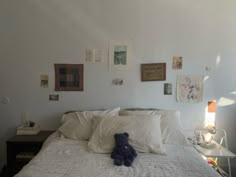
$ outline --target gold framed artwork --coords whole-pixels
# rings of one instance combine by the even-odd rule
[[[56,64],[54,65],[55,69],[55,90],[58,91],[83,91],[83,64]]]
[[[162,81],[166,80],[166,63],[148,63],[144,64],[141,64],[141,81]]]

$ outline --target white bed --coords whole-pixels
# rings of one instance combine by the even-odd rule
[[[219,176],[202,158],[191,146],[173,145],[164,145],[168,155],[161,155],[150,153],[139,153],[132,166],[132,167],[119,166],[114,166],[109,154],[101,154],[89,152],[88,149],[88,141],[77,141],[57,136],[53,136],[47,142],[39,153],[28,165],[24,167],[22,171],[15,176],[18,177],[217,177]]]
[[[180,111],[162,110],[139,110],[125,111],[121,112],[119,107],[113,110],[97,111],[91,111],[75,112],[62,115],[62,123],[57,132],[52,135],[48,138],[40,152],[15,176],[18,177],[219,177],[215,170],[208,165],[192,146],[186,143],[186,138],[181,130]],[[139,152],[131,167],[121,166],[115,166],[110,156],[114,143],[114,133],[129,132],[129,143]]]

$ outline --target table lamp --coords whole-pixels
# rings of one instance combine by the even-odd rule
[[[205,120],[205,127],[206,131],[202,134],[203,143],[201,143],[201,146],[205,148],[215,148],[216,146],[217,145],[213,142],[212,141],[216,133],[215,120],[216,106],[216,102],[214,99],[213,101],[209,101],[208,104]]]

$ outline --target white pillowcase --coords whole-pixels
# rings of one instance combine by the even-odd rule
[[[60,132],[66,137],[75,140],[88,140],[92,132],[92,119],[96,116],[115,116],[119,114],[120,109],[119,107],[117,108],[112,110],[96,111],[90,111],[74,112],[62,115],[62,121],[61,119],[62,124],[59,128],[59,132]]]
[[[163,143],[168,144],[185,145],[189,144],[187,142],[187,140],[183,132],[182,125],[180,118],[180,111],[174,110],[160,110],[161,118],[161,124],[160,124],[162,131],[162,135]]]
[[[129,142],[137,151],[142,152],[149,152],[161,154],[165,154],[165,150],[162,144],[160,125],[160,115],[148,115],[146,116],[125,116],[105,117],[101,119],[92,135],[91,136],[88,145],[90,150],[97,153],[111,153],[113,148],[115,144],[114,139],[114,133],[122,133],[127,132],[129,135]]]
[[[187,141],[182,129],[182,124],[180,118],[180,111],[174,110],[129,110],[123,110],[121,111],[120,111],[119,115],[135,115],[139,116],[152,115],[159,115],[161,116],[160,120],[160,124],[162,136],[162,139],[163,143],[167,144],[186,145],[187,143]]]

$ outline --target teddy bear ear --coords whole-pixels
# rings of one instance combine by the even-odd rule
[[[123,134],[128,137],[129,137],[129,134],[126,132]]]
[[[114,134],[114,138],[117,138],[118,134],[116,134],[118,133]]]

